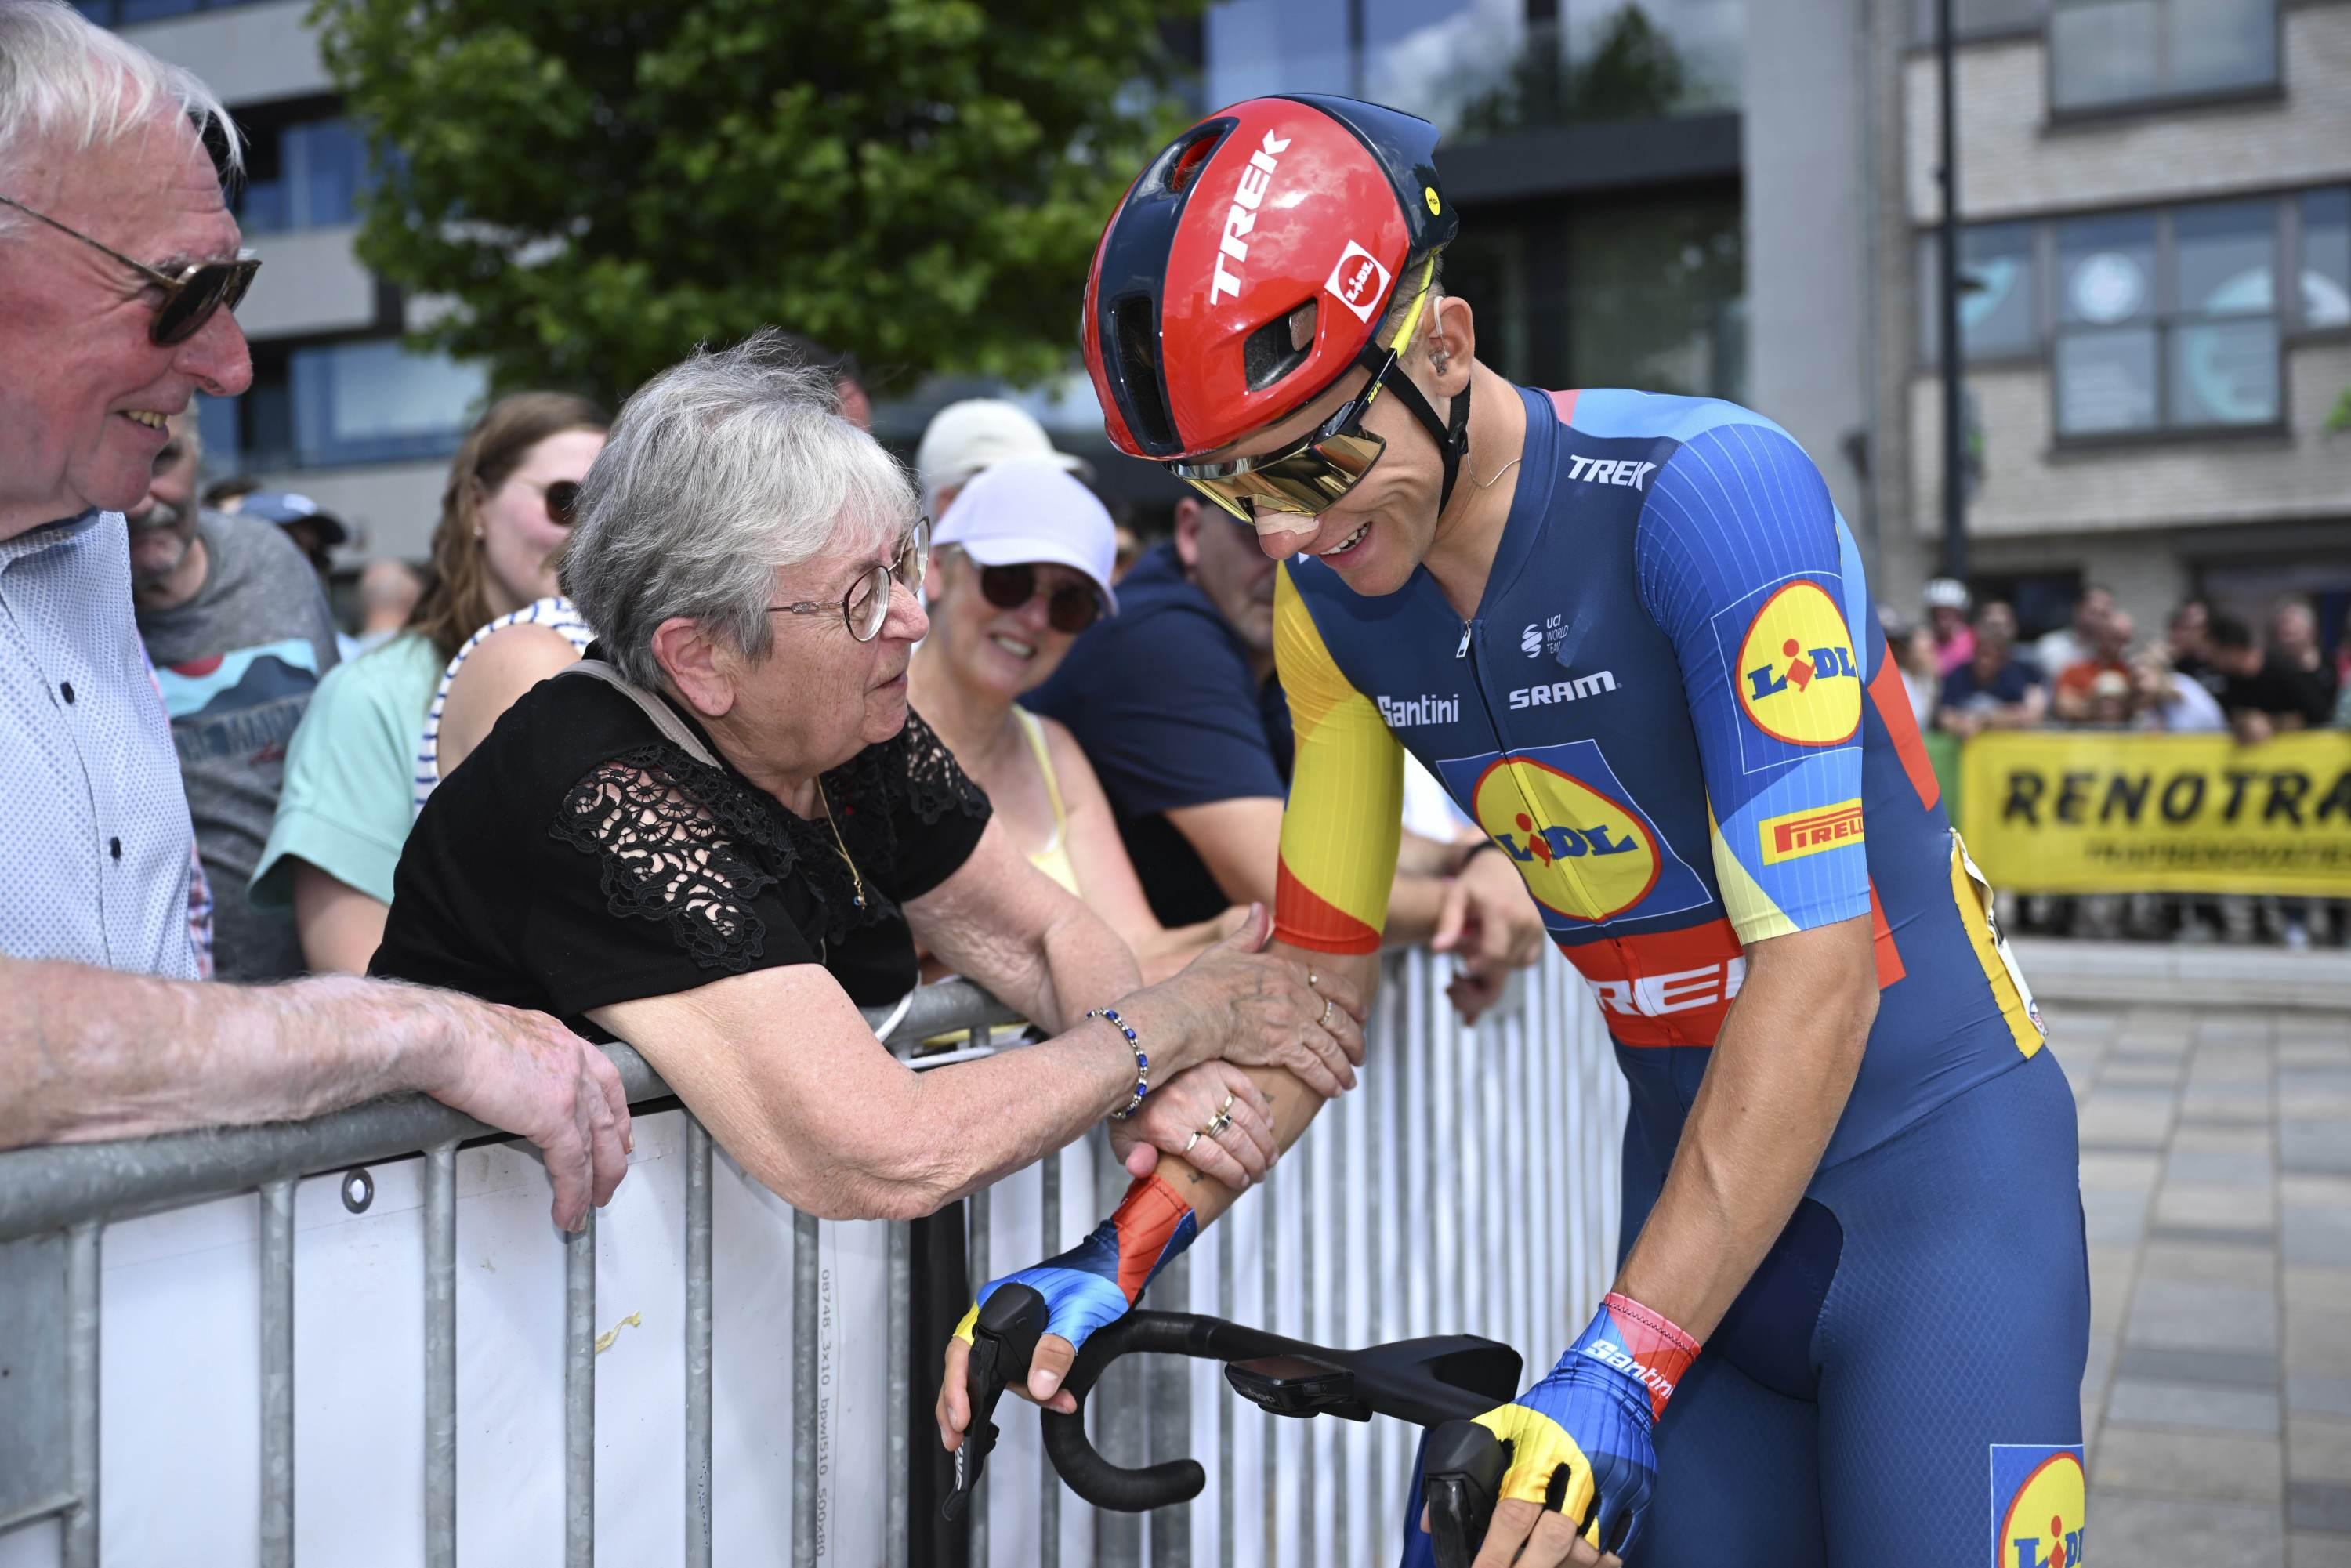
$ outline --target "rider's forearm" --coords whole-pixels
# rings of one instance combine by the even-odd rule
[[[185,1128],[309,1117],[386,1092],[431,1085],[457,1025],[427,990],[346,977],[321,977],[269,988],[187,983],[120,974],[60,962],[28,963],[0,957],[0,1075],[10,1086],[0,1099],[0,1146],[138,1136]]]
[[[1759,943],[1748,950],[1748,976],[1716,1044],[1660,1197],[1614,1287],[1702,1342],[1710,1334],[1780,1234],[1810,1181],[1850,1093],[1878,1001],[1869,922],[1866,917]]]

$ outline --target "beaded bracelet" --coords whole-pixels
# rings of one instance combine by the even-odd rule
[[[1102,1018],[1119,1030],[1134,1052],[1136,1065],[1136,1082],[1130,1101],[1123,1108],[1111,1113],[1112,1119],[1124,1121],[1141,1105],[1150,1090],[1148,1075],[1149,1059],[1141,1045],[1136,1031],[1124,1021],[1114,1009],[1107,1007],[1088,1011],[1087,1018]]]

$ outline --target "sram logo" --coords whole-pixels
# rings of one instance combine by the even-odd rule
[[[1611,671],[1604,670],[1587,675],[1574,676],[1561,682],[1514,690],[1509,695],[1509,707],[1514,710],[1570,702],[1617,690],[1617,683]]]
[[[1290,140],[1278,138],[1270,130],[1244,169],[1226,217],[1212,283],[1212,302],[1227,293],[1238,299],[1240,290],[1240,277],[1228,267],[1227,261],[1246,262],[1248,256],[1247,235],[1253,231],[1257,212],[1269,189],[1270,179],[1278,167],[1278,157],[1290,143]]]

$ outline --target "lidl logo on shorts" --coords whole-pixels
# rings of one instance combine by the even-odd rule
[[[1990,1455],[1993,1568],[2082,1568],[2085,1553],[2085,1484],[2079,1446],[1991,1445]]]
[[[1636,912],[1645,916],[1694,907],[1706,898],[1703,885],[1631,800],[1593,741],[1583,740],[1508,753],[1439,761],[1438,772],[1455,797],[1518,867],[1533,898],[1562,923],[1603,924]]]
[[[1753,616],[1742,640],[1735,669],[1739,701],[1750,720],[1767,736],[1798,746],[1824,746],[1844,742],[1853,737],[1860,722],[1863,695],[1854,642],[1833,597],[1817,583],[1800,578],[1775,590]]]

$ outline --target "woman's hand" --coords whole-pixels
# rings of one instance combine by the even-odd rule
[[[1179,1035],[1189,1051],[1181,1060],[1189,1064],[1219,1056],[1236,1065],[1283,1068],[1328,1099],[1355,1085],[1354,1064],[1363,1061],[1363,1003],[1355,987],[1336,974],[1301,967],[1295,960],[1261,952],[1270,934],[1270,921],[1261,905],[1251,905],[1249,918],[1232,936],[1208,948],[1173,978],[1144,990],[1122,1004],[1121,1011]],[[1152,1049],[1151,1031],[1144,1030],[1144,1049]]]
[[[1271,1123],[1271,1103],[1240,1067],[1219,1060],[1190,1069],[1153,1091],[1130,1120],[1110,1123],[1110,1144],[1113,1154],[1138,1179],[1152,1175],[1160,1151],[1182,1158],[1196,1171],[1238,1192],[1262,1178],[1275,1159],[1278,1147]]]

